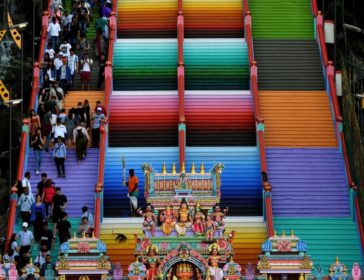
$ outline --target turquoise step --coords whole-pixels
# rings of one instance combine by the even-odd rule
[[[361,246],[356,223],[352,219],[348,218],[274,218],[274,225],[278,235],[281,235],[283,230],[285,230],[286,234],[290,234],[291,230],[294,230],[295,235],[301,238],[301,240],[305,241],[308,247],[308,254],[311,255],[315,266],[316,265],[320,264],[324,272],[328,272],[329,266],[335,262],[336,257],[351,269],[353,263],[356,262],[362,263]]]

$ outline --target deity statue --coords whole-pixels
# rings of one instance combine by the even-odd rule
[[[212,216],[207,216],[204,224],[206,239],[206,241],[210,242],[213,241],[214,237],[215,229],[215,224],[211,217]]]
[[[167,206],[166,208],[167,209],[162,212],[161,213],[159,218],[162,223],[162,230],[165,236],[169,235],[172,231],[176,223],[175,220],[175,216],[173,212],[170,207],[171,206]]]
[[[123,277],[123,271],[120,263],[116,263],[115,267],[113,271],[113,280],[121,280]]]
[[[143,230],[145,234],[145,235],[149,237],[149,231],[153,237],[155,234],[155,227],[157,220],[157,219],[152,210],[152,206],[148,205],[146,208],[145,212],[143,212],[140,208],[138,211],[139,214],[144,217],[143,226]]]
[[[198,201],[195,206],[195,210],[193,220],[192,230],[193,230],[196,236],[200,236],[204,234],[205,232],[205,228],[204,224],[205,220],[205,217],[202,211],[201,212],[200,204]]]
[[[190,213],[186,201],[182,200],[180,208],[178,212],[178,223],[176,223],[175,227],[177,232],[179,236],[184,236],[186,233],[187,228],[190,228],[191,226],[190,217]]]
[[[8,273],[9,277],[9,280],[17,280],[18,278],[18,272],[16,268],[15,264],[11,264],[11,265],[10,269]]]
[[[215,224],[216,230],[221,230],[220,234],[222,234],[224,230],[224,224],[225,226],[224,219],[228,211],[228,208],[226,208],[223,210],[221,210],[220,206],[216,205],[215,205],[213,214],[211,215],[213,220]]]
[[[209,256],[207,260],[210,266],[209,267],[211,274],[214,278],[214,280],[223,280],[223,271],[219,266],[219,262],[221,258],[219,254],[220,248],[218,244],[216,243],[214,243],[209,246]]]
[[[154,245],[152,243],[147,249],[147,254],[146,258],[143,258],[143,262],[147,263],[148,264],[148,268],[146,272],[146,279],[149,280],[156,280],[158,275],[158,268],[160,261],[159,257],[157,255],[158,248]]]
[[[352,272],[352,276],[353,280],[359,280],[361,277],[361,270],[359,265],[356,261],[353,265]]]
[[[253,280],[255,277],[255,270],[254,265],[253,265],[250,263],[248,263],[245,270],[245,274],[246,280]]]
[[[193,271],[190,263],[188,263],[182,262],[184,263],[179,263],[177,266],[176,273],[177,279],[182,280],[191,280],[193,276]]]

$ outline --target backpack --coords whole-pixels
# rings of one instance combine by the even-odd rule
[[[44,190],[44,202],[49,203],[51,203],[53,199],[53,197],[56,193],[55,187],[53,185],[50,187],[46,187]]]
[[[77,129],[77,139],[83,139],[84,137],[84,133],[83,135],[82,129]]]
[[[63,95],[57,90],[55,90],[57,97],[59,101],[63,100]]]

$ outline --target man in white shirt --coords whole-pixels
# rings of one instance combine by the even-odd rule
[[[59,117],[57,120],[57,124],[52,128],[52,132],[55,144],[57,142],[57,138],[60,136],[61,137],[63,142],[64,142],[67,136],[67,130],[65,126],[61,123],[61,119]]]
[[[18,206],[20,206],[20,211],[23,223],[24,222],[30,223],[31,211],[31,206],[33,202],[35,202],[33,194],[29,193],[29,191],[28,187],[26,187],[22,189],[25,191],[21,194],[21,195],[18,201]]]
[[[30,252],[31,246],[34,240],[34,237],[32,232],[28,230],[28,227],[29,223],[25,222],[23,222],[22,227],[22,231],[21,231],[18,233],[20,241],[20,245],[19,256],[22,257],[25,253]]]
[[[72,19],[73,15],[71,14],[66,10],[65,12],[64,10],[64,15],[62,16],[61,21],[62,27],[67,29],[69,32],[71,21],[72,23]]]
[[[52,44],[53,43],[48,43],[47,48],[45,52],[46,53],[48,53],[50,59],[54,59],[55,50],[53,49]]]
[[[77,55],[75,53],[73,49],[71,47],[70,54],[70,55],[68,59],[68,65],[70,69],[71,77],[71,86],[74,85],[74,81],[75,73],[79,72],[78,71],[78,64],[79,60]]]
[[[61,43],[59,50],[60,48],[60,52],[62,52],[62,55],[68,58],[70,55],[70,50],[72,47],[70,43],[68,43],[67,39],[64,39],[62,45]]]
[[[61,30],[60,24],[57,22],[56,17],[53,17],[51,22],[50,23],[48,27],[48,33],[51,38],[53,48],[56,49],[57,49],[59,40],[59,38]]]
[[[57,72],[58,72],[60,68],[63,64],[62,58],[63,60],[63,54],[59,53],[60,54],[56,53],[55,55],[54,64]]]
[[[30,181],[31,175],[29,171],[27,171],[24,176],[23,180],[22,181],[22,186],[23,188],[28,187],[30,193],[32,193],[32,190]]]
[[[84,88],[84,84],[86,81],[87,86],[87,90],[89,90],[90,84],[91,67],[93,63],[93,59],[89,58],[87,53],[86,53],[81,61],[81,68],[82,66],[81,72],[82,90],[83,92]]]

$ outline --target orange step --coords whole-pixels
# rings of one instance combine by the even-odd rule
[[[91,114],[93,113],[96,105],[96,101],[101,101],[104,105],[105,95],[104,91],[69,91],[65,98],[64,103],[64,107],[67,111],[72,108],[76,108],[79,101],[83,102],[86,98],[89,102],[91,110]]]
[[[329,100],[326,91],[259,91],[261,114],[264,119],[265,129],[265,142],[267,147],[334,147],[337,145]]]

